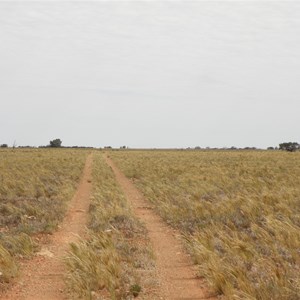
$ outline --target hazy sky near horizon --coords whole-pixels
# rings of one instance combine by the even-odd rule
[[[0,1],[0,143],[23,145],[45,145],[53,138],[61,138],[64,145],[151,147],[206,147],[255,146],[260,147],[275,146],[284,141],[300,141],[299,127],[300,99],[300,1],[97,1],[43,1]]]

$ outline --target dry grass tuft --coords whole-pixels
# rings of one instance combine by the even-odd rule
[[[105,233],[100,233],[98,234],[94,234],[90,240],[86,241],[83,240],[78,243],[72,243],[70,253],[66,260],[67,267],[71,272],[68,281],[73,292],[79,296],[90,300],[96,291],[102,290],[106,288],[112,300],[117,298],[117,290],[120,285],[120,277],[121,273],[120,266],[120,257],[116,250],[110,235]]]
[[[1,245],[0,246],[0,287],[2,282],[9,282],[10,279],[16,276],[17,272],[17,267],[12,257],[8,251]]]

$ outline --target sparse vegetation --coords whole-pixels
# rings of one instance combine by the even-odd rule
[[[31,237],[35,234],[40,233],[50,233],[57,228],[57,226],[63,217],[67,206],[67,201],[71,199],[81,175],[85,160],[88,152],[82,151],[66,150],[63,152],[52,149],[37,150],[37,149],[17,149],[13,150],[0,150],[0,274],[0,282],[5,282],[15,275],[17,270],[16,266],[15,257],[25,257],[30,255],[37,249],[37,245]]]
[[[86,299],[131,299],[139,294],[142,294],[141,287],[143,285],[143,290],[147,291],[147,280],[150,277],[154,267],[153,256],[149,242],[146,237],[145,227],[135,218],[125,198],[115,180],[113,172],[110,168],[104,161],[100,153],[94,157],[93,180],[93,194],[89,211],[90,215],[88,239],[72,244],[70,252],[66,259],[66,263],[69,271],[67,281],[75,296]],[[141,299],[146,299],[145,293]]]
[[[111,152],[112,157],[125,174],[132,179],[150,201],[154,203],[158,211],[168,223],[181,230],[188,249],[192,253],[194,260],[199,266],[199,276],[203,276],[216,292],[228,299],[255,299],[298,300],[300,296],[300,174],[300,152],[292,156],[285,152],[253,151],[136,151]]]

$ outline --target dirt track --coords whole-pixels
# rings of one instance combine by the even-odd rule
[[[84,235],[90,196],[91,192],[91,185],[92,155],[90,154],[87,158],[82,177],[77,190],[74,196],[70,202],[68,210],[63,222],[58,231],[51,235],[50,240],[34,258],[26,262],[21,265],[21,273],[17,283],[6,293],[0,297],[1,300],[45,300],[68,299],[68,294],[64,282],[64,276],[65,272],[64,265],[62,258],[65,254],[69,243],[77,240],[79,236]]]
[[[62,259],[66,252],[70,242],[75,242],[79,236],[84,236],[92,184],[91,183],[92,155],[89,155],[87,159],[83,174],[76,193],[70,202],[68,211],[58,231],[53,234],[48,242],[34,258],[22,264],[20,277],[13,287],[6,293],[0,296],[0,300],[56,300],[71,299],[64,282],[65,269]],[[149,237],[153,246],[154,253],[156,257],[157,275],[159,282],[159,290],[155,293],[159,295],[159,299],[169,300],[184,299],[217,299],[210,296],[207,289],[202,281],[195,277],[196,272],[192,263],[191,259],[185,252],[179,239],[179,234],[164,223],[162,219],[153,211],[151,206],[143,196],[135,187],[120,171],[108,157],[105,157],[107,163],[113,170],[118,181],[135,213],[145,225],[149,233]]]
[[[210,297],[207,289],[202,281],[196,277],[196,273],[190,257],[185,252],[179,238],[179,234],[168,226],[165,223],[152,209],[151,205],[128,179],[124,175],[116,166],[111,159],[106,156],[106,161],[115,173],[116,178],[124,192],[135,213],[145,225],[149,233],[149,237],[152,243],[154,252],[156,257],[157,270],[157,274],[160,284],[160,291],[161,299],[168,299],[172,300],[179,299],[217,299],[213,297]]]

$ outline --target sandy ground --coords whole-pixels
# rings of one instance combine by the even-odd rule
[[[215,299],[209,292],[203,281],[196,277],[196,271],[190,256],[186,253],[179,239],[180,235],[177,231],[169,227],[153,210],[151,205],[137,189],[129,179],[127,179],[110,158],[106,155],[105,160],[115,173],[116,178],[124,192],[135,213],[144,224],[149,233],[149,237],[151,241],[156,258],[157,275],[160,283],[160,291],[161,299],[168,299],[172,300],[181,299]]]
[[[0,296],[0,300],[42,300],[69,299],[68,291],[64,283],[65,268],[62,259],[68,249],[69,243],[77,240],[79,236],[84,236],[90,199],[92,183],[91,184],[92,155],[90,154],[87,158],[82,177],[77,190],[74,196],[70,202],[68,210],[63,222],[60,227],[49,239],[47,244],[44,244],[40,252],[36,254],[33,259],[21,263],[20,276],[15,284],[4,294]]]

